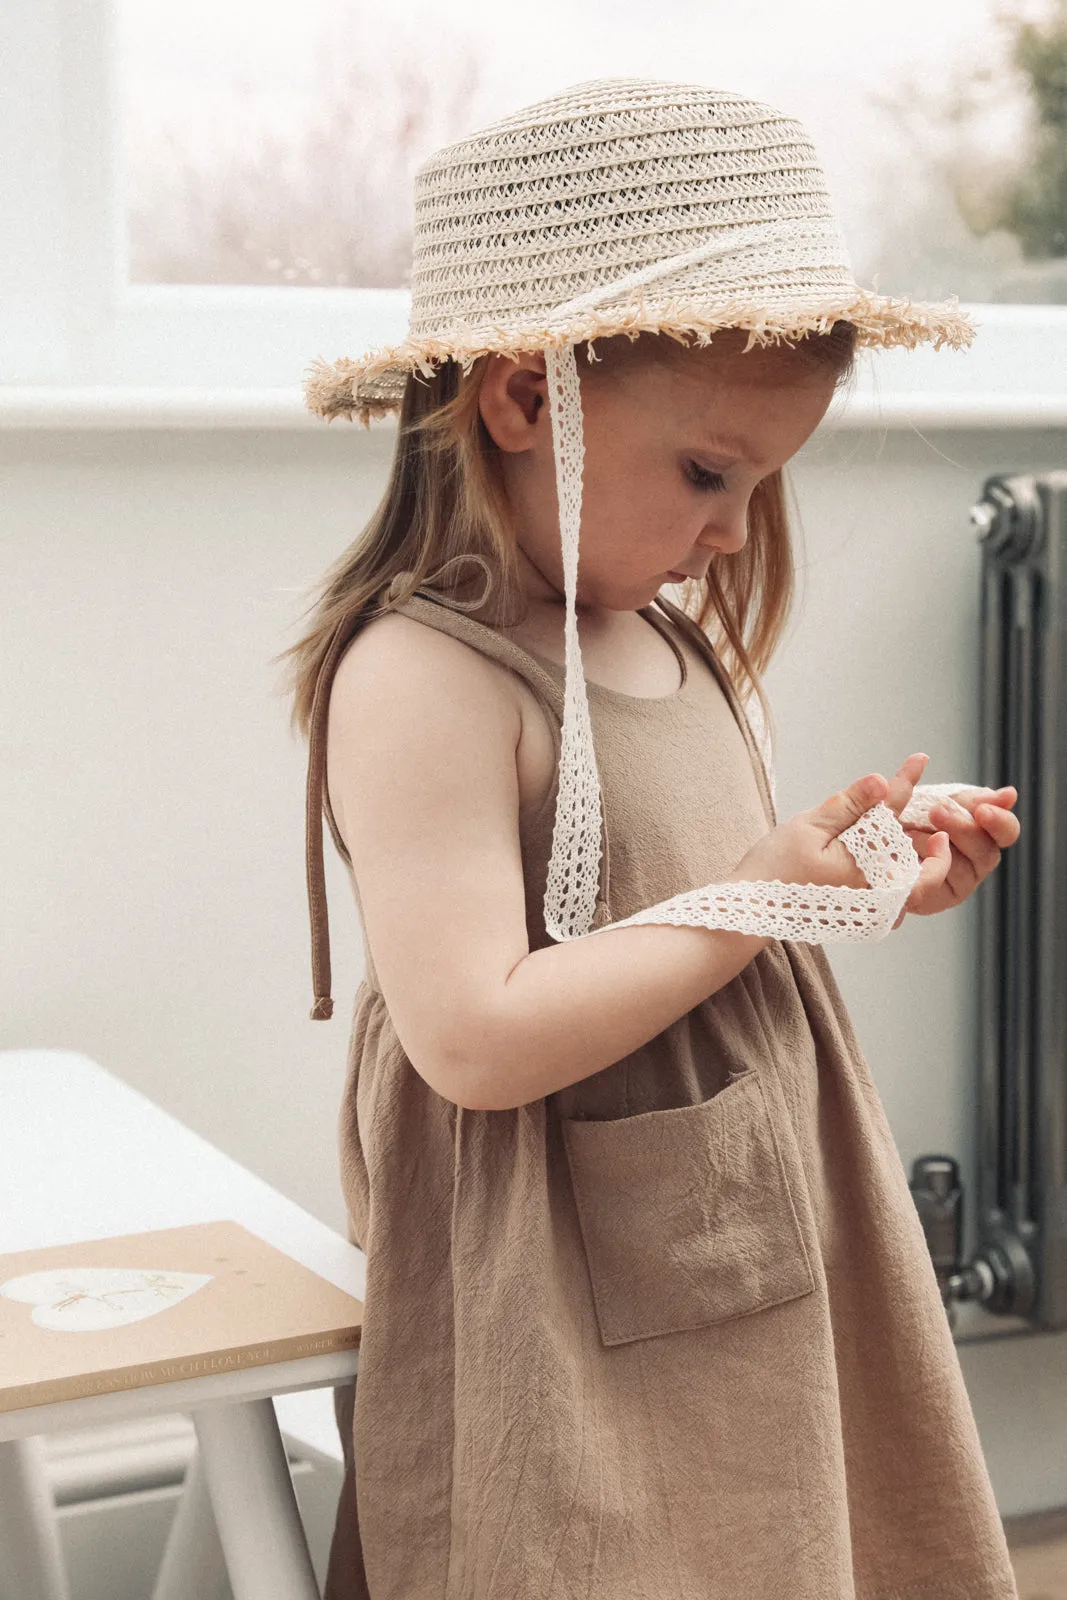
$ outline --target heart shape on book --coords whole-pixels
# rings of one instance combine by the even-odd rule
[[[0,1296],[32,1305],[31,1320],[40,1327],[56,1331],[83,1332],[105,1330],[138,1322],[161,1312],[183,1300],[211,1281],[212,1275],[185,1273],[169,1269],[161,1270],[80,1266],[66,1269],[55,1268],[32,1272],[0,1283]]]

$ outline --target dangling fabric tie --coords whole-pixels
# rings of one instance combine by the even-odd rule
[[[330,941],[322,842],[322,821],[325,805],[326,729],[330,686],[340,656],[356,630],[360,618],[349,615],[338,624],[320,665],[310,715],[306,793],[305,856],[310,925],[313,990],[313,1005],[310,1012],[310,1020],[328,1020],[332,1017]]]

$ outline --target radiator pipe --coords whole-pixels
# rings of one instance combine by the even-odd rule
[[[1005,1217],[969,1263],[962,1262],[963,1191],[955,1158],[941,1154],[921,1156],[914,1161],[909,1186],[919,1215],[951,1328],[955,1326],[957,1301],[977,1300],[993,1313],[1026,1316],[1033,1306],[1036,1284],[1032,1259],[1022,1239]]]

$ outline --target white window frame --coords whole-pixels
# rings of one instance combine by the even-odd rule
[[[403,338],[410,299],[406,290],[237,286],[141,286],[128,284],[121,123],[118,0],[6,0],[0,11],[0,218],[0,426],[323,426],[303,404],[302,377],[315,355],[331,360]],[[968,304],[980,330],[971,350],[865,350],[853,396],[832,407],[826,422],[839,426],[1061,426],[1067,424],[1067,306]]]

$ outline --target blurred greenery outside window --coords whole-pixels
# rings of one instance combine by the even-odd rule
[[[199,153],[180,116],[169,121],[129,84],[125,114],[128,268],[130,284],[208,284],[407,289],[410,282],[412,177],[430,151],[511,108],[504,86],[488,80],[475,44],[459,40],[443,74],[436,61],[398,55],[384,64],[358,48],[358,35],[337,35],[319,55],[313,89],[295,115],[280,119],[255,93],[229,117],[230,131],[202,140]],[[996,12],[994,42],[979,67],[949,64],[939,89],[892,81],[871,98],[885,120],[887,138],[868,179],[875,223],[851,253],[858,281],[921,300],[957,292],[963,301],[1067,305],[1067,0],[1050,0],[1040,19],[1009,4]]]

